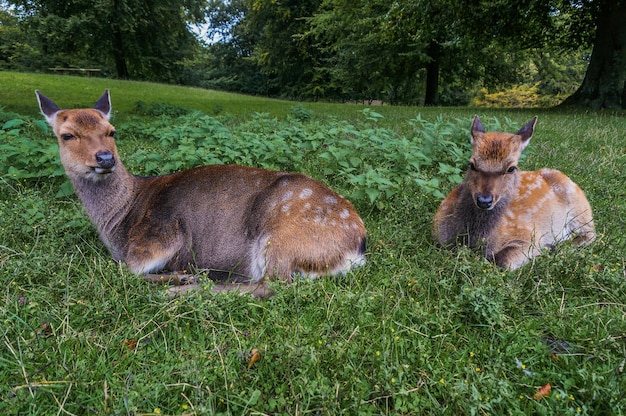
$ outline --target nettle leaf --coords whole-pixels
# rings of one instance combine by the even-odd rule
[[[49,129],[49,124],[44,120],[35,120],[33,124],[41,129],[44,134],[47,135],[48,135]]]
[[[349,161],[352,166],[357,167],[361,165],[362,163],[361,157],[353,156],[348,158]]]
[[[25,121],[21,119],[11,119],[13,120],[9,120],[3,124],[2,129],[5,130],[11,129],[22,125],[26,122]]]
[[[70,181],[66,179],[61,185],[55,196],[55,197],[60,198],[66,197],[71,195],[74,193],[74,189]]]
[[[368,120],[372,121],[376,121],[380,119],[385,117],[381,114],[374,111],[369,108],[364,108],[366,109],[361,110],[361,112]]]
[[[364,189],[365,194],[368,196],[370,203],[374,203],[380,194],[380,191],[376,189],[372,188],[368,188]]]

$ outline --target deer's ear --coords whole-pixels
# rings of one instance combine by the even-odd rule
[[[35,90],[36,95],[41,113],[43,114],[49,124],[53,127],[56,119],[57,112],[61,110],[54,102],[47,97],[42,94],[39,90]]]
[[[538,117],[536,116],[520,129],[516,134],[521,137],[522,141],[522,151],[528,144],[533,135],[535,126],[537,122]]]
[[[475,116],[472,123],[471,132],[471,137],[470,135],[471,142],[473,145],[475,137],[479,134],[485,133],[485,130],[480,120],[478,115],[475,115]]]
[[[111,105],[109,89],[106,89],[102,96],[99,98],[94,107],[94,109],[95,109],[103,113],[107,119],[107,121],[110,117],[111,111]]]

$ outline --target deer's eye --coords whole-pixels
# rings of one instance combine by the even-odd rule
[[[116,132],[117,131],[113,130],[107,135],[110,137],[115,137],[116,133]]]
[[[68,140],[72,140],[76,138],[75,136],[69,133],[65,133],[61,135],[61,138],[66,141]]]
[[[516,166],[512,166],[508,168],[507,173],[511,174],[512,173],[516,171],[517,169],[517,167]]]
[[[476,167],[473,162],[470,162],[469,164],[469,168],[473,171],[477,171]]]

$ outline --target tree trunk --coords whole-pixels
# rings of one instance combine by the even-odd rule
[[[595,109],[619,109],[626,108],[626,0],[602,0],[599,4],[599,10],[596,22],[596,33],[590,62],[584,79],[578,90],[564,101],[560,106],[570,106],[585,107]]]
[[[117,76],[120,79],[129,79],[128,69],[126,59],[125,45],[123,39],[122,27],[121,26],[123,20],[119,18],[124,15],[123,1],[118,0],[113,0],[113,16],[111,19],[112,44],[113,48],[112,53],[115,64]]]
[[[113,55],[116,67],[117,77],[124,80],[129,79],[129,75],[124,52],[124,48],[122,36],[118,28],[113,35]]]
[[[426,87],[424,103],[425,106],[435,106],[439,104],[439,97],[438,93],[439,81],[439,70],[441,51],[441,47],[437,41],[432,40],[428,47],[427,52],[430,59],[426,66]]]

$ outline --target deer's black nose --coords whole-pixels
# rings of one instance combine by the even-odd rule
[[[493,196],[489,194],[483,195],[485,194],[478,194],[476,198],[476,204],[479,208],[484,209],[491,209],[493,204]]]
[[[99,167],[105,169],[110,169],[114,167],[116,162],[113,153],[109,151],[100,151],[95,154],[96,161]]]

